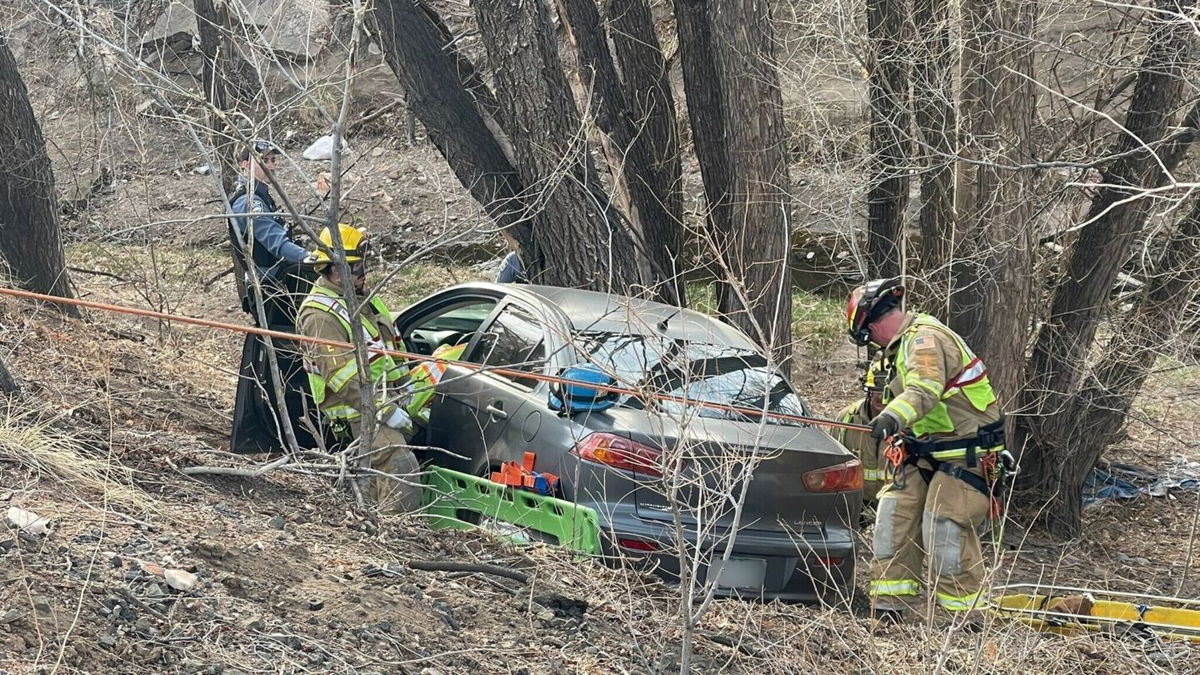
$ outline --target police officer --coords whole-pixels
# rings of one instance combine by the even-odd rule
[[[273,168],[281,152],[268,141],[258,140],[244,148],[238,157],[242,171],[237,187],[231,196],[232,216],[229,220],[229,234],[243,310],[250,314],[255,325],[280,332],[294,332],[297,301],[307,289],[312,271],[303,265],[308,252],[292,240],[270,189],[270,179],[263,167]],[[286,438],[280,418],[274,378],[263,337],[247,334],[243,347],[230,442],[231,450],[236,453],[278,452],[287,449]],[[276,358],[283,381],[284,398],[293,435],[300,447],[313,447],[316,443],[307,425],[302,422],[306,415],[306,387],[302,361],[293,343],[274,339]],[[266,325],[261,326],[254,293],[255,281],[262,296]]]
[[[293,241],[279,207],[271,194],[270,180],[263,166],[273,171],[281,151],[268,141],[258,140],[242,150],[238,158],[241,171],[238,184],[231,198],[231,213],[245,216],[230,218],[230,237],[239,268],[246,272],[245,262],[247,257],[251,258],[266,301],[267,323],[273,325],[294,325],[296,291],[300,288],[294,277],[297,271],[294,267],[305,261],[309,251]],[[243,298],[243,308],[257,318],[252,295],[246,292]],[[246,275],[247,288],[252,276]]]
[[[925,554],[937,604],[951,612],[970,612],[968,620],[977,624],[984,573],[983,558],[977,529],[985,523],[991,502],[989,480],[1004,449],[1003,418],[984,365],[957,334],[930,315],[903,311],[900,305],[905,290],[898,279],[874,280],[852,291],[847,308],[850,336],[858,345],[876,344],[890,373],[882,396],[883,410],[870,421],[873,439],[880,442],[898,435],[905,439],[906,453],[894,469],[894,480],[886,484],[879,495],[869,593],[875,615],[882,620],[901,620],[920,590]]]
[[[864,503],[873,507],[883,483],[885,470],[883,465],[882,444],[871,436],[870,432],[841,428],[836,439],[859,458],[863,466],[864,481],[863,494]],[[838,415],[838,420],[848,424],[867,425],[882,409],[882,395],[885,376],[883,372],[884,365],[881,358],[875,358],[871,362],[863,378],[863,397],[847,405]]]
[[[372,384],[378,423],[374,436],[364,450],[371,452],[369,466],[384,475],[376,475],[366,481],[367,494],[383,512],[413,511],[420,506],[421,490],[415,483],[418,462],[408,443],[414,432],[413,420],[407,408],[412,402],[409,370],[404,362],[384,353],[369,351],[368,381]],[[365,286],[369,247],[364,232],[347,224],[339,224],[340,235],[357,296],[359,311],[352,317],[342,292],[342,279],[327,250],[333,248],[332,234],[327,227],[319,235],[324,247],[315,253],[315,264],[320,275],[300,308],[298,319],[299,333],[306,336],[345,343],[353,343],[352,321],[360,321],[369,348],[399,350],[400,346],[389,310],[377,296],[367,296]],[[348,442],[362,437],[362,395],[358,362],[352,349],[310,344],[305,346],[305,362],[312,398],[341,441]]]

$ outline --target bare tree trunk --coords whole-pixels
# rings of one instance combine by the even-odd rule
[[[541,254],[534,240],[533,214],[527,212],[524,201],[525,187],[511,162],[511,149],[496,120],[499,105],[470,62],[454,48],[453,36],[432,10],[418,0],[376,0],[372,14],[374,32],[378,35],[385,59],[404,87],[407,103],[423,124],[430,140],[443,156],[462,184],[481,205],[519,252],[525,269],[537,279],[543,267]]]
[[[1115,280],[1151,208],[1151,199],[1143,191],[1161,185],[1166,177],[1156,149],[1172,127],[1184,84],[1183,74],[1194,41],[1191,21],[1180,16],[1195,7],[1195,1],[1182,5],[1174,0],[1165,0],[1158,6],[1163,11],[1150,20],[1156,23],[1149,40],[1124,125],[1113,151],[1124,154],[1103,171],[1102,186],[1094,197],[1084,226],[1071,252],[1066,277],[1054,292],[1049,318],[1039,332],[1031,364],[1031,381],[1025,403],[1030,415],[1023,417],[1017,447],[1023,447],[1033,489],[1031,496],[1038,504],[1055,503],[1057,494],[1080,485],[1087,470],[1071,459],[1070,438],[1079,421],[1071,401],[1081,388],[1087,368],[1089,352]],[[1048,514],[1051,532],[1070,537],[1080,528],[1078,514]],[[1183,153],[1173,153],[1176,162]]]
[[[1170,239],[1162,256],[1149,274],[1151,280],[1134,310],[1122,317],[1097,371],[1071,403],[1073,426],[1069,441],[1054,467],[1060,472],[1054,480],[1061,487],[1053,495],[1046,511],[1051,529],[1066,536],[1078,533],[1081,527],[1083,481],[1104,451],[1120,439],[1132,403],[1141,390],[1158,357],[1179,334],[1185,315],[1181,310],[1197,301],[1196,287],[1200,280],[1200,200],[1197,200]]]
[[[686,95],[687,110],[692,132],[692,143],[699,165],[705,194],[707,232],[705,239],[713,243],[728,242],[734,229],[730,204],[731,178],[725,130],[727,124],[720,113],[722,93],[718,83],[716,67],[712,56],[714,38],[711,18],[705,0],[673,0],[679,40],[679,54]],[[717,277],[717,297],[724,297],[726,281],[721,270],[715,270]],[[707,244],[702,247],[705,258],[712,252]]]
[[[644,222],[646,246],[656,252],[679,305],[686,304],[683,274],[687,266],[683,220],[683,203],[680,148],[676,107],[669,79],[669,72],[654,25],[652,12],[647,0],[611,0],[608,9],[608,21],[612,28],[611,36],[628,107],[626,114],[634,131],[633,145],[646,146],[650,163],[646,178],[650,198],[660,205],[662,219]]]
[[[1028,163],[1032,157],[1032,125],[1037,99],[1032,85],[1034,4],[1028,0],[971,0],[963,5],[964,22],[963,93],[961,107],[965,132],[962,154],[972,162],[959,166],[958,226],[962,234],[956,243],[954,266],[955,291],[950,301],[950,324],[989,365],[990,378],[1004,406],[1020,391],[1033,304],[1032,246],[1032,170],[1001,168]]]
[[[75,297],[65,267],[65,256],[60,237],[59,214],[54,178],[41,130],[32,110],[27,91],[5,37],[0,34],[0,250],[16,282],[30,291],[67,298]],[[79,311],[68,305],[57,305],[65,313],[76,317]]]
[[[952,281],[949,271],[953,239],[954,209],[955,101],[952,72],[954,56],[950,43],[949,3],[944,0],[914,0],[915,50],[913,77],[915,123],[920,133],[921,148],[919,165],[921,170],[919,219],[921,239],[920,268],[928,294],[927,307],[944,307],[951,293]]]
[[[519,0],[478,0],[475,10],[497,87],[510,94],[499,98],[503,127],[510,132],[517,172],[528,189],[539,192],[528,197],[545,217],[536,223],[535,239],[543,254],[542,280],[547,283],[578,288],[632,292],[639,287],[649,287],[639,269],[635,246],[624,217],[609,201],[589,152],[584,126],[576,109],[551,32],[547,9],[542,3]]]
[[[661,144],[673,137],[673,128],[667,138],[653,138],[652,133],[662,129],[647,130],[648,120],[639,115],[653,112],[653,100],[662,96],[657,91],[666,73],[660,52],[657,59],[659,73],[653,73],[655,57],[643,52],[658,42],[651,25],[643,26],[654,41],[638,49],[627,47],[623,50],[641,70],[619,72],[609,48],[610,37],[593,0],[558,0],[570,38],[580,53],[580,70],[586,94],[595,100],[586,107],[595,110],[595,119],[604,135],[604,148],[618,185],[618,195],[645,252],[650,275],[669,281],[654,291],[658,299],[677,304],[684,303],[683,277],[674,275],[680,250],[683,204],[678,181],[669,184],[656,166],[655,142]],[[649,7],[641,0],[624,0],[624,21],[636,29],[642,28],[635,12],[640,4],[648,23]],[[615,43],[619,29],[612,33]],[[631,42],[626,35],[620,43]],[[667,104],[672,100],[667,88]]]
[[[214,4],[214,0],[193,0],[200,37],[200,51],[202,59],[202,83],[206,100],[211,107],[208,116],[210,139],[220,166],[211,168],[218,171],[227,194],[233,191],[239,171],[235,158],[235,148],[224,114],[230,107],[226,74],[226,57],[229,49],[222,35],[222,30],[229,25],[224,5],[219,10]]]
[[[908,202],[910,139],[908,101],[908,53],[904,28],[908,4],[899,0],[867,0],[867,31],[870,47],[869,81],[870,141],[871,146],[870,185],[868,192],[868,274],[875,278],[899,276],[902,265],[902,239],[904,235],[904,212]]]
[[[720,5],[712,13],[712,32],[722,38],[714,40],[712,56],[721,93],[720,113],[725,121],[727,161],[731,176],[730,187],[732,231],[724,263],[732,277],[717,300],[719,312],[773,354],[787,371],[791,365],[791,281],[788,261],[792,204],[777,64],[774,52],[774,29],[767,0],[738,0]]]

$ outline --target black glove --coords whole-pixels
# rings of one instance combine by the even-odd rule
[[[887,412],[883,412],[870,421],[870,425],[872,429],[871,435],[874,440],[881,442],[894,435],[900,431],[901,423],[895,416]]]

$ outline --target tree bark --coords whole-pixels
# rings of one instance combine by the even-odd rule
[[[1033,302],[1032,170],[1006,168],[1032,161],[1032,125],[1037,102],[1032,80],[1034,5],[1029,0],[971,0],[964,4],[963,94],[961,104],[965,134],[961,152],[968,161],[959,166],[958,225],[962,237],[957,241],[953,269],[955,291],[950,300],[950,326],[962,335],[989,367],[989,376],[1003,405],[1007,407],[1021,389]]]
[[[388,64],[405,88],[408,104],[426,129],[429,139],[443,156],[461,183],[482,206],[520,255],[525,268],[532,278],[538,279],[543,268],[541,252],[534,239],[534,221],[540,217],[525,207],[526,188],[511,161],[511,150],[496,118],[500,105],[470,62],[455,49],[453,36],[431,8],[416,0],[376,0],[372,14],[372,22]]]
[[[67,298],[75,297],[65,267],[65,256],[60,236],[59,215],[54,178],[41,130],[32,110],[27,91],[5,37],[0,34],[0,249],[16,282],[30,291]],[[72,305],[57,305],[65,313],[76,317],[79,313]]]
[[[723,93],[718,83],[716,67],[713,57],[714,38],[711,18],[705,0],[673,0],[679,41],[679,53],[694,152],[697,156],[704,189],[706,208],[706,231],[701,248],[706,259],[718,245],[730,240],[734,228],[730,201],[732,175],[728,157],[725,119],[720,113]],[[717,298],[725,295],[725,273],[717,268]]]
[[[202,84],[206,100],[209,104],[208,121],[210,140],[219,166],[212,169],[218,171],[227,195],[234,189],[239,171],[235,158],[236,152],[231,130],[226,123],[226,112],[230,107],[226,76],[228,49],[221,31],[229,24],[224,4],[218,9],[213,0],[193,0],[200,37],[200,50],[202,61]]]
[[[927,290],[926,307],[944,307],[951,293],[952,285],[949,263],[951,259],[954,216],[954,171],[956,110],[951,67],[955,59],[950,42],[949,4],[944,0],[914,0],[915,42],[913,76],[914,119],[921,143],[919,165],[921,169],[919,223],[921,242],[919,268]]]
[[[1071,416],[1074,423],[1068,442],[1054,466],[1054,482],[1061,487],[1053,495],[1045,512],[1050,530],[1064,536],[1075,536],[1082,527],[1082,489],[1085,478],[1107,448],[1120,440],[1133,401],[1140,392],[1158,357],[1179,333],[1186,316],[1182,310],[1198,300],[1196,289],[1200,279],[1200,200],[1196,200],[1170,239],[1163,254],[1149,273],[1151,280],[1133,311],[1122,317],[1096,372],[1070,404]]]
[[[786,370],[790,369],[791,345],[791,292],[789,254],[791,198],[778,71],[774,53],[774,29],[770,16],[770,4],[765,0],[737,0],[715,6],[710,10],[713,61],[720,91],[720,114],[724,121],[726,160],[730,178],[728,195],[732,230],[727,240],[714,239],[727,245],[720,253],[729,276],[717,299],[718,312],[770,351]]]
[[[1154,22],[1122,131],[1113,149],[1115,153],[1129,153],[1115,160],[1103,173],[1103,186],[1097,191],[1070,256],[1065,280],[1054,290],[1049,317],[1038,334],[1031,365],[1031,381],[1017,441],[1023,449],[1032,489],[1029,496],[1038,504],[1055,503],[1057,493],[1081,484],[1087,469],[1070,458],[1072,433],[1079,423],[1072,400],[1080,391],[1087,369],[1089,353],[1110,292],[1151,207],[1151,198],[1142,192],[1162,185],[1166,176],[1157,151],[1173,125],[1184,84],[1183,76],[1194,40],[1191,22],[1179,16],[1192,10],[1195,0],[1184,5],[1172,0],[1161,1]],[[1078,514],[1048,514],[1051,532],[1069,537],[1079,530]],[[1167,155],[1175,161],[1182,157],[1181,152]]]
[[[591,158],[581,118],[575,106],[549,26],[548,10],[542,3],[523,0],[478,0],[475,9],[497,88],[509,94],[499,98],[503,127],[510,132],[517,172],[526,186],[538,193],[527,197],[544,217],[535,222],[534,240],[542,253],[544,267],[540,276],[545,283],[584,289],[609,290],[633,294],[650,285],[640,271],[634,243],[626,219],[612,205]]]
[[[661,122],[664,112],[673,120],[674,110],[668,86],[664,104],[662,93],[666,74],[661,52],[646,53],[657,48],[657,38],[653,32],[648,5],[642,0],[623,0],[619,9],[624,25],[650,37],[654,42],[630,47],[632,39],[618,27],[612,32],[614,45],[624,45],[625,62],[632,70],[619,69],[609,48],[609,32],[601,21],[594,0],[558,0],[571,40],[579,51],[581,79],[586,91],[595,101],[586,108],[595,111],[595,119],[604,136],[603,146],[614,176],[620,187],[618,194],[645,254],[649,276],[665,280],[655,293],[659,300],[681,305],[685,300],[682,274],[677,274],[682,245],[682,205],[679,181],[670,182],[671,176],[659,166],[660,153],[670,152],[669,145],[674,136],[673,127],[662,131]],[[654,111],[655,104],[671,106],[665,111]],[[675,179],[680,174],[676,152]]]
[[[687,268],[683,208],[680,148],[676,108],[669,78],[669,72],[654,25],[651,9],[647,0],[611,0],[608,9],[608,21],[612,28],[610,32],[628,108],[625,113],[634,131],[633,145],[646,147],[650,164],[645,180],[651,198],[661,213],[661,218],[644,222],[646,246],[656,254],[679,304],[683,306],[686,300],[683,275]]]
[[[869,80],[868,84],[870,124],[870,186],[868,192],[868,274],[875,279],[899,276],[902,266],[902,239],[904,235],[904,212],[908,202],[910,139],[908,103],[908,57],[904,27],[908,4],[897,0],[867,0],[867,33],[870,47]]]

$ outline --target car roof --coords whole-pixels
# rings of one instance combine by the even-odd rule
[[[575,332],[606,332],[641,335],[662,335],[668,338],[708,344],[715,344],[758,352],[758,347],[742,332],[706,314],[653,301],[608,293],[551,286],[517,284],[472,283],[463,285],[494,291],[501,290],[505,293],[529,301],[547,304],[560,309]],[[662,320],[667,320],[665,329],[660,328]]]

